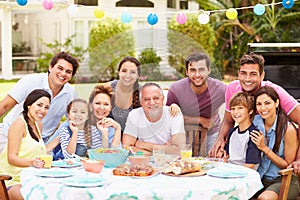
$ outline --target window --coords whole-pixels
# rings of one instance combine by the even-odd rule
[[[176,8],[176,0],[167,0],[167,8]]]
[[[188,9],[188,1],[180,1],[180,9]]]
[[[98,0],[74,0],[74,4],[77,4],[87,6],[98,6]]]
[[[117,2],[116,3],[116,7],[154,7],[154,3],[151,2],[147,0],[122,0]]]

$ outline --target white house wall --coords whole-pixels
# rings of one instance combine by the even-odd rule
[[[88,21],[101,20],[94,17],[94,9],[97,7],[89,6],[78,6],[78,14],[75,16],[70,16],[67,10],[68,5],[58,5],[54,4],[54,8],[52,10],[48,11],[42,8],[40,4],[33,9],[29,6],[19,7],[11,12],[16,13],[19,24],[19,28],[22,32],[22,39],[30,44],[33,54],[37,55],[42,51],[46,50],[44,45],[42,45],[40,39],[47,43],[50,43],[56,40],[64,42],[66,38],[78,32],[75,28],[75,21],[82,21],[84,29],[83,42],[84,47],[88,47]],[[103,10],[106,16],[117,18],[119,18],[125,9],[130,13],[131,13],[133,18],[131,24],[137,37],[144,32],[141,30],[153,30],[152,37],[153,38],[152,47],[164,58],[163,54],[167,55],[168,50],[167,29],[167,21],[175,15],[174,11],[178,10],[179,4],[179,0],[176,0],[177,9],[173,9],[167,8],[167,0],[158,0],[152,1],[154,4],[154,8],[119,7],[115,7],[117,0],[99,0],[99,8]],[[2,76],[11,77],[9,70],[12,68],[11,57],[11,53],[7,52],[3,55],[2,51],[2,64],[4,55],[8,55],[6,57],[6,65],[11,65],[5,68],[10,68],[7,72],[2,66]],[[147,16],[151,13],[156,13],[159,19],[158,23],[153,26],[149,25],[147,21]],[[2,42],[0,44],[3,48],[5,40],[3,38],[9,33],[2,28]],[[2,27],[12,27],[6,20],[1,22]],[[194,2],[189,2],[189,7],[196,10]],[[29,23],[25,24],[23,19],[27,14]],[[135,50],[139,51],[145,47],[137,46]],[[1,6],[0,9],[0,13],[1,15],[5,14]],[[7,59],[11,59],[9,63]],[[148,38],[142,38],[146,40]]]

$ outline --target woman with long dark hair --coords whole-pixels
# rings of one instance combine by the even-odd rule
[[[264,187],[257,195],[259,200],[268,199],[277,200],[279,194],[281,182],[281,178],[277,171],[288,167],[295,159],[297,154],[298,144],[297,130],[284,111],[281,106],[278,94],[272,87],[264,86],[259,89],[255,94],[255,102],[256,110],[259,115],[256,115],[253,122],[260,131],[252,131],[251,138],[258,148],[263,152],[262,161],[258,168],[258,171],[261,177]],[[293,176],[287,199],[296,199],[300,191],[299,185],[297,177]]]
[[[37,168],[41,168],[44,166],[44,162],[38,158],[39,156],[44,155],[48,152],[41,136],[42,125],[41,121],[45,116],[49,110],[51,98],[50,94],[46,91],[41,89],[36,89],[31,92],[27,97],[24,102],[22,115],[13,122],[8,131],[8,142],[6,148],[1,152],[0,157],[0,173],[7,174],[12,176],[12,180],[6,181],[6,185],[8,188],[8,194],[11,199],[23,199],[20,192],[20,175],[21,171],[24,167],[28,167],[32,166]]]

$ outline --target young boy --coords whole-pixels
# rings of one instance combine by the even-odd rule
[[[234,95],[230,100],[230,107],[231,115],[235,122],[238,126],[230,129],[228,136],[228,141],[225,147],[226,152],[225,159],[228,159],[228,162],[233,164],[242,165],[253,169],[255,165],[261,163],[261,152],[257,147],[252,141],[250,137],[251,130],[257,130],[257,128],[252,124],[252,120],[254,116],[254,101],[253,97],[249,94],[245,92],[239,92]]]

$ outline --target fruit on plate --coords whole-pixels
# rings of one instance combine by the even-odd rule
[[[118,166],[113,170],[113,174],[115,175],[122,176],[150,176],[155,173],[155,169],[150,165],[133,165],[123,164],[119,166]]]
[[[171,162],[163,169],[163,173],[174,173],[176,175],[184,174],[188,173],[197,172],[201,170],[201,164],[199,163],[186,161],[184,160],[177,160],[179,161]]]

